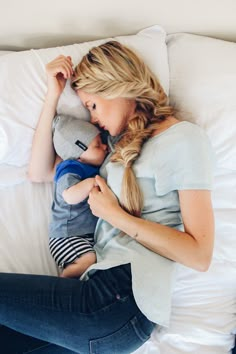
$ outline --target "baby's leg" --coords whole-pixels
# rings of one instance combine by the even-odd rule
[[[88,267],[96,262],[96,256],[95,252],[88,252],[84,254],[79,258],[78,258],[72,263],[66,266],[66,267],[62,272],[60,276],[70,278],[77,277],[81,276]]]
[[[59,267],[64,268],[60,276],[70,278],[76,277],[80,277],[88,267],[96,262],[96,256],[95,252],[93,248],[93,235],[91,234],[81,236],[72,236],[64,238],[51,238],[49,245],[52,255]]]

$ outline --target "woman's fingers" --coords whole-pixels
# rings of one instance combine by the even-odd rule
[[[72,69],[70,65],[70,64],[63,60],[59,61],[61,62],[55,63],[55,64],[52,69],[52,73],[55,78],[58,74],[63,74],[64,78],[67,79],[71,77],[72,73]]]
[[[60,61],[61,68],[65,70],[64,77],[68,79],[69,78],[73,75],[73,66],[71,57],[65,57],[63,55]]]
[[[58,74],[62,74],[65,79],[66,79],[70,78],[73,74],[73,65],[72,60],[70,56],[66,57],[67,56],[60,55],[52,61],[46,65],[46,69],[48,74],[54,76],[55,78]]]
[[[71,77],[73,73],[73,67],[72,58],[69,56],[66,57],[62,56],[62,60],[65,65],[65,66],[68,71],[69,77]]]
[[[90,194],[97,193],[101,192],[99,187],[97,186],[95,186],[91,189]]]
[[[106,182],[101,176],[97,175],[95,177],[95,182],[98,187],[99,187],[100,191],[104,193],[105,189],[107,188],[107,184]]]
[[[95,180],[96,185],[92,188],[92,189],[89,194],[88,203],[93,214],[106,220],[110,213],[114,210],[119,206],[118,201],[115,195],[110,189],[107,185],[105,180],[101,177],[96,175]]]
[[[65,87],[67,79],[71,78],[73,74],[73,65],[71,57],[69,56],[60,55],[46,65],[46,70],[48,81],[48,89],[52,94],[56,96],[60,96]]]

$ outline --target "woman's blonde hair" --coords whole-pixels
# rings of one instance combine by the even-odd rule
[[[141,192],[132,167],[134,163],[140,154],[142,146],[157,128],[159,123],[168,117],[174,114],[174,108],[168,105],[167,97],[162,87],[157,79],[138,55],[128,48],[117,41],[110,41],[97,47],[92,48],[87,55],[85,55],[75,69],[75,73],[71,85],[74,90],[81,89],[90,94],[96,94],[106,99],[123,98],[134,100],[136,104],[135,114],[128,118],[126,129],[115,147],[115,151],[111,159],[112,162],[120,162],[124,167],[124,171],[120,201],[123,208],[133,215],[140,217],[143,205],[143,200]]]

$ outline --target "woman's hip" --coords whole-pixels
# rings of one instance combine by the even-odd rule
[[[115,353],[119,354],[132,352],[147,340],[154,326],[139,310],[134,300],[132,291],[130,265],[125,265],[106,270],[98,271],[87,281],[46,276],[39,276],[12,274],[0,274],[0,323],[26,334],[80,353],[94,353],[98,354]]]

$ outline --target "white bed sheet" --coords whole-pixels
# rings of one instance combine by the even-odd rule
[[[14,185],[22,182],[26,180],[27,168],[26,166],[19,167],[11,166],[6,164],[4,165],[0,164],[0,179],[0,183],[2,187],[9,185]],[[3,139],[3,136],[0,140],[0,157],[2,153],[3,152],[1,151],[5,149],[5,143],[2,139]],[[0,56],[13,53],[13,51],[1,51],[0,49]]]

